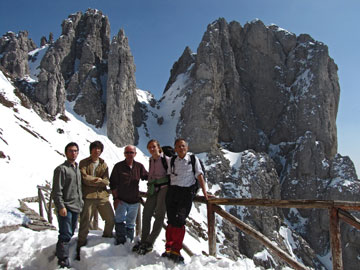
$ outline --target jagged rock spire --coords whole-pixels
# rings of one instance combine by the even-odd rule
[[[107,89],[107,132],[108,136],[116,145],[121,146],[128,144],[133,144],[137,138],[137,133],[134,124],[134,119],[135,105],[137,101],[136,93],[135,70],[134,62],[128,42],[128,40],[123,29],[120,29],[117,35],[112,39],[109,55]]]

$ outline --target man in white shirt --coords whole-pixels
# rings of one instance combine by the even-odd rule
[[[199,160],[196,156],[194,170],[191,160],[191,156],[188,152],[188,143],[183,139],[177,139],[175,142],[175,150],[177,156],[168,167],[168,173],[171,179],[166,198],[166,204],[168,221],[168,225],[166,229],[166,250],[161,256],[167,257],[176,262],[182,263],[184,259],[181,255],[180,252],[185,233],[185,227],[186,221],[191,209],[193,200],[196,195],[199,183],[206,200],[208,199],[205,182],[201,165]]]

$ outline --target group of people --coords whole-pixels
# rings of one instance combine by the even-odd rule
[[[151,155],[149,163],[149,171],[139,162],[135,161],[136,147],[130,144],[124,148],[124,160],[115,164],[110,176],[107,164],[100,156],[104,149],[103,144],[99,141],[91,142],[90,147],[90,156],[82,160],[77,164],[76,160],[80,149],[74,141],[65,146],[66,161],[54,170],[52,193],[59,224],[59,234],[56,246],[56,255],[60,267],[69,267],[69,243],[76,229],[79,215],[80,215],[80,224],[78,233],[77,252],[76,259],[80,260],[80,249],[87,244],[87,237],[94,212],[98,211],[105,223],[102,237],[115,237],[115,245],[123,244],[127,241],[133,242],[135,223],[141,198],[139,194],[139,180],[148,180],[147,197],[143,212],[141,240],[134,244],[131,250],[143,255],[151,251],[155,242],[161,231],[166,213],[167,219],[165,251],[162,255],[177,263],[181,263],[184,259],[180,252],[184,238],[186,221],[191,209],[193,200],[199,187],[201,187],[204,197],[208,199],[202,166],[198,158],[188,153],[188,143],[183,139],[176,139],[174,149],[177,155],[171,158],[165,155],[157,140],[150,140],[146,146]],[[109,200],[109,185],[113,199],[113,208]],[[155,219],[151,227],[151,220],[153,215]],[[115,225],[115,235],[113,236],[113,229]]]

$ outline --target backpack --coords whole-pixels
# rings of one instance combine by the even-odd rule
[[[195,167],[196,159],[194,154],[191,154],[190,157],[190,161],[192,166],[193,174],[194,172],[194,177],[196,181],[194,185],[194,194],[196,195],[200,186],[199,185],[198,180],[195,176]],[[172,170],[174,170],[175,166],[175,160],[177,156],[172,156],[170,164]],[[199,159],[199,160],[203,173],[204,181],[205,179],[205,167],[201,159]]]

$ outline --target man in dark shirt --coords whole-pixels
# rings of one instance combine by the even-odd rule
[[[66,268],[70,267],[69,258],[69,243],[74,233],[77,224],[78,216],[82,209],[83,205],[81,186],[81,176],[78,165],[75,161],[78,155],[79,148],[77,144],[72,142],[65,147],[65,153],[67,160],[62,164],[57,167],[54,171],[52,190],[51,194],[55,205],[59,226],[59,232],[58,241],[56,247],[56,255],[58,258],[58,263],[61,268]]]
[[[114,201],[115,217],[116,245],[123,244],[125,243],[127,238],[132,241],[134,237],[134,228],[140,200],[139,191],[139,179],[146,180],[148,176],[148,173],[142,164],[134,160],[136,153],[136,147],[132,145],[127,145],[124,150],[125,160],[122,161],[115,164],[110,177],[110,189],[111,189]]]

